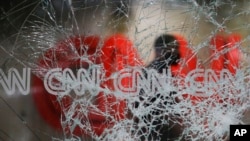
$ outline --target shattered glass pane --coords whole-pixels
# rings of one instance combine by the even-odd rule
[[[77,141],[104,140],[140,141],[153,140],[181,140],[185,141],[208,140],[229,140],[229,126],[239,124],[249,124],[249,110],[250,106],[249,97],[249,38],[250,29],[249,24],[249,12],[250,3],[246,0],[239,1],[235,0],[28,0],[24,1],[10,0],[5,3],[0,3],[0,64],[0,140],[19,140],[23,141],[46,140],[58,141],[63,140]]]

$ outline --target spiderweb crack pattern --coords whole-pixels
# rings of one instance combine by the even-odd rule
[[[210,45],[211,39],[218,34],[230,34],[234,32],[240,32],[244,38],[232,48],[239,48],[244,53],[245,61],[249,60],[248,53],[248,46],[244,47],[249,41],[249,13],[247,1],[241,2],[225,0],[206,1],[196,0],[177,1],[167,0],[146,0],[140,1],[122,0],[102,1],[90,0],[62,0],[58,1],[48,0],[38,0],[34,1],[26,1],[1,7],[1,25],[8,28],[1,28],[0,55],[8,57],[0,61],[1,68],[5,71],[12,67],[30,67],[34,76],[44,81],[45,74],[50,70],[56,68],[70,68],[74,70],[73,74],[77,77],[77,71],[82,68],[86,69],[89,76],[95,75],[90,71],[93,66],[104,67],[98,60],[102,54],[102,47],[105,43],[105,39],[115,33],[121,33],[128,35],[134,46],[139,52],[146,65],[152,61],[153,43],[157,36],[163,33],[180,33],[188,39],[188,46],[194,50],[194,56],[200,58],[197,69],[207,69],[212,61],[231,51],[225,48],[229,45],[224,45],[223,50],[217,50],[215,46]],[[87,140],[88,136],[94,140],[164,140],[168,139],[177,140],[227,140],[229,135],[229,124],[245,124],[245,113],[249,108],[249,64],[241,62],[242,67],[236,68],[236,75],[230,75],[228,79],[216,81],[203,81],[189,87],[193,81],[192,78],[180,76],[176,77],[168,76],[159,81],[164,82],[169,81],[164,86],[155,88],[156,90],[143,88],[146,86],[152,87],[152,81],[141,81],[137,84],[142,90],[126,94],[106,85],[94,85],[89,81],[83,95],[78,95],[72,91],[51,98],[51,102],[54,108],[59,111],[62,130],[64,140]],[[73,89],[83,86],[81,82],[58,77],[58,81],[63,82],[65,88]],[[118,71],[107,77],[103,77],[107,70],[103,70],[97,76],[101,76],[99,81],[104,82],[117,78]],[[96,50],[92,52],[90,46],[97,41],[93,39],[85,45],[86,39],[81,36],[95,36],[99,36]],[[98,95],[101,91],[107,98],[105,102],[111,100],[110,105],[98,106],[98,100],[103,101]],[[100,128],[95,125],[96,121],[91,119],[90,115],[101,119],[102,124]],[[124,98],[127,106],[124,110],[124,115],[116,111],[122,106]],[[195,91],[199,91],[198,99],[194,101],[192,96]],[[138,66],[141,70],[150,71],[146,66]],[[212,56],[208,53],[211,49],[216,53]],[[100,134],[96,133],[102,128],[104,129]],[[134,67],[129,65],[124,68]],[[223,62],[228,65],[231,62]],[[199,68],[201,64],[205,68]],[[139,76],[147,80],[145,76]],[[25,12],[19,15],[20,11]],[[188,82],[184,87],[183,83]],[[60,85],[58,82],[53,84]],[[61,140],[55,138],[52,140]]]

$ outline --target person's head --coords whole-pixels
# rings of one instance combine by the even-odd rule
[[[173,65],[177,64],[180,58],[179,48],[179,44],[175,36],[166,34],[161,34],[155,41],[154,46],[156,53],[156,60],[159,61],[163,61],[167,64],[165,65]]]

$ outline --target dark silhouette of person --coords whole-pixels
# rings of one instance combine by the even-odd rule
[[[149,115],[143,115],[142,117],[138,118],[136,122],[142,122],[138,120],[142,120],[148,126],[139,127],[141,136],[140,137],[141,140],[158,140],[165,141],[174,140],[178,138],[181,132],[181,126],[174,123],[170,121],[181,121],[176,116],[171,114],[167,112],[167,108],[169,104],[175,104],[176,102],[173,96],[177,92],[171,91],[168,93],[163,93],[157,90],[154,96],[149,96],[141,89],[140,96],[140,104],[137,102],[136,106],[142,105],[148,107],[146,106],[158,105],[155,107],[150,109]],[[155,69],[159,73],[166,73],[169,71],[163,71],[168,69],[172,66],[177,66],[181,57],[179,49],[180,49],[180,44],[175,35],[163,34],[156,38],[154,43],[155,55],[155,59],[148,65],[146,69]],[[145,76],[148,77],[146,70],[145,72]]]

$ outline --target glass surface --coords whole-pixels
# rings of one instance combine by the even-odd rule
[[[249,124],[249,89],[250,85],[249,80],[249,35],[250,31],[249,24],[250,17],[249,12],[250,3],[246,0],[138,0],[28,0],[24,1],[10,0],[0,4],[0,136],[0,140],[8,141],[63,140],[83,141],[88,140],[117,140],[126,141],[149,140],[229,140],[229,125],[236,124]]]

